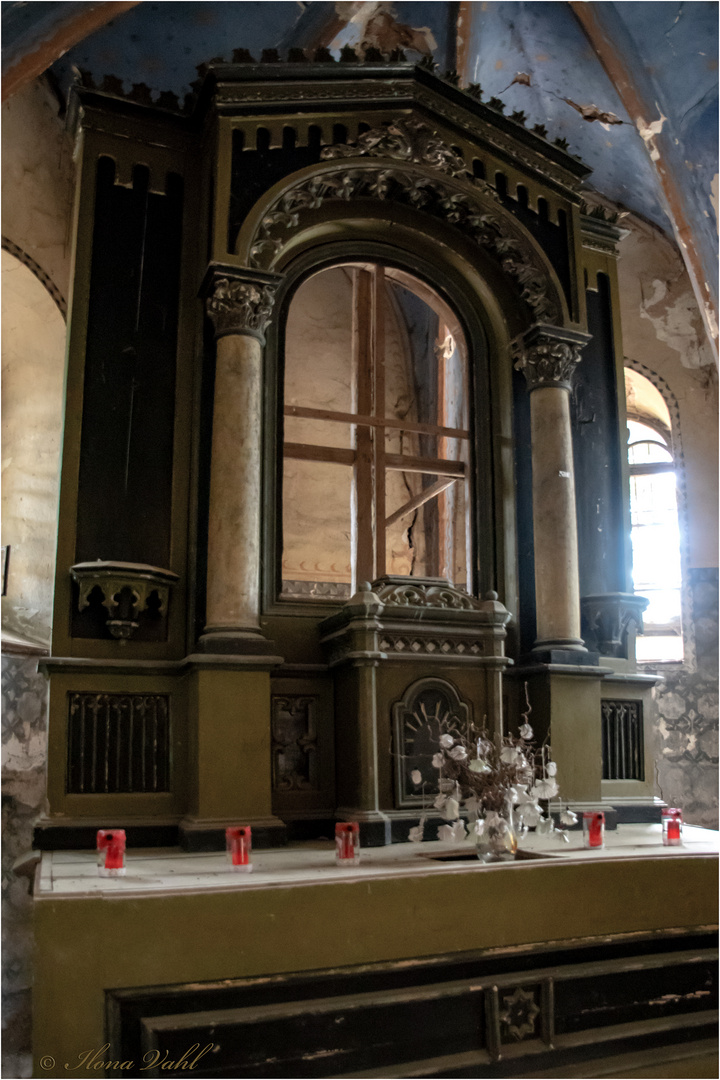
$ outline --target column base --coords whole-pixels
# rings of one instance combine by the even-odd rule
[[[588,652],[582,639],[568,639],[544,640],[536,640],[528,659],[535,662],[558,664],[595,665],[599,662],[599,654]]]
[[[180,845],[184,851],[199,852],[225,851],[225,831],[228,826],[246,825],[252,828],[252,845],[256,850],[286,846],[287,842],[287,830],[285,824],[278,818],[271,816],[264,818],[245,818],[241,821],[236,818],[231,820],[209,819],[199,820],[186,818],[181,821],[179,827]]]
[[[258,628],[248,627],[207,627],[198,641],[198,652],[222,655],[238,655],[267,656],[274,655],[276,651],[275,643],[265,637]]]

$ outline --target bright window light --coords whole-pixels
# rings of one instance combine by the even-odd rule
[[[648,598],[650,602],[644,614],[644,634],[637,638],[636,655],[639,662],[662,662],[681,661],[683,657],[681,621],[681,578],[680,541],[677,512],[676,481],[672,455],[666,438],[653,427],[631,419],[628,423],[629,434],[628,457],[630,468],[631,535],[633,559],[633,583],[635,592]]]

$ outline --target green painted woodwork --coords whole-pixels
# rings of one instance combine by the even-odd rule
[[[344,67],[219,68],[192,123],[80,88],[74,96],[70,122],[76,126],[79,168],[75,212],[74,287],[70,305],[66,407],[52,655],[96,660],[99,665],[82,676],[51,667],[49,791],[52,816],[94,818],[107,812],[205,820],[271,816],[270,679],[268,672],[226,662],[191,666],[203,612],[205,538],[200,527],[209,431],[203,403],[203,320],[196,294],[208,262],[241,267],[248,265],[250,236],[272,203],[309,177],[344,166],[342,158],[296,167],[289,152],[286,176],[258,196],[240,228],[233,252],[228,247],[237,139],[253,153],[259,138],[272,150],[286,144],[285,128],[293,128],[295,147],[334,143],[334,126],[341,122],[350,142],[369,127],[415,116],[464,157],[469,173],[487,178],[488,189],[423,165],[426,174],[470,195],[531,246],[566,327],[586,330],[585,273],[591,289],[599,271],[610,278],[613,308],[617,311],[617,280],[613,254],[586,247],[577,188],[587,169],[554,146],[422,69],[387,66],[381,73]],[[73,562],[97,158],[105,154],[115,159],[119,183],[130,183],[135,162],[147,164],[156,190],[169,170],[183,176],[185,196],[176,382],[170,566],[181,577],[171,596],[167,642],[72,639],[69,628],[70,566]],[[372,198],[326,199],[318,206],[303,209],[270,262],[280,280],[273,319],[267,333],[263,449],[262,630],[287,664],[286,678],[317,677],[329,688],[334,679],[339,788],[335,802],[369,809],[393,805],[390,709],[376,704],[343,673],[329,674],[316,625],[337,606],[277,601],[280,528],[277,462],[284,319],[294,290],[311,271],[346,259],[390,262],[427,281],[459,315],[470,351],[471,392],[476,421],[473,479],[476,593],[495,588],[515,620],[520,609],[510,341],[527,327],[530,309],[519,299],[518,286],[482,248],[451,223],[411,206]],[[65,796],[66,692],[86,688],[97,693],[136,686],[155,692],[168,685],[173,709],[173,791],[165,796]],[[547,672],[535,678],[534,693],[552,727],[555,753],[565,756],[563,795],[599,799],[599,674],[562,680]],[[550,224],[567,221],[568,295],[538,239],[519,220],[524,187],[530,211],[544,199]],[[376,684],[385,704],[399,699],[420,670],[395,660],[357,677]],[[480,666],[449,672],[480,718],[496,689]],[[176,661],[173,672],[148,671],[146,664]],[[374,157],[372,166],[403,167],[397,158]],[[613,328],[619,373],[623,352],[616,318]],[[332,810],[333,794],[324,786],[321,809]],[[332,738],[322,735],[322,754],[332,754]],[[511,653],[519,635],[511,622],[508,639]],[[363,717],[353,730],[347,718],[353,711]],[[492,187],[508,192],[495,201]],[[107,662],[122,661],[122,673]]]
[[[188,675],[189,746],[192,769],[189,777],[188,808],[190,818],[198,821],[247,820],[271,817],[270,738],[270,675],[266,672],[198,669]]]
[[[599,805],[601,800],[602,754],[600,696],[602,679],[609,669],[584,667],[575,671],[567,665],[544,665],[513,672],[512,714],[517,717],[524,706],[523,682],[527,681],[532,713],[530,719],[537,741],[541,742],[549,730],[553,761],[557,763],[560,794],[563,801],[595,802]]]
[[[100,824],[131,824],[133,819],[160,821],[178,820],[184,811],[187,768],[186,719],[187,702],[183,681],[169,676],[88,672],[56,672],[51,675],[49,699],[48,770],[47,790],[49,813],[43,824],[56,825],[90,819]],[[74,692],[105,694],[168,694],[170,699],[171,751],[171,791],[167,793],[143,794],[67,794],[65,790],[65,766],[67,750],[68,695]]]
[[[195,302],[197,246],[196,227],[196,167],[189,136],[152,118],[113,116],[85,106],[78,141],[79,170],[76,192],[73,288],[70,303],[66,381],[65,426],[62,459],[52,650],[54,656],[81,656],[111,659],[179,658],[185,654],[185,626],[187,603],[187,530],[190,442],[188,438],[192,367],[191,359],[196,329],[189,314]],[[134,164],[143,163],[150,169],[150,190],[163,191],[168,171],[182,175],[185,189],[183,254],[178,325],[170,543],[170,569],[180,575],[180,582],[172,591],[167,642],[118,642],[111,638],[75,639],[70,636],[69,618],[71,599],[70,567],[75,561],[75,550],[81,427],[95,200],[96,164],[99,157],[110,156],[116,163],[117,184],[130,184]]]
[[[530,863],[368,881],[212,891],[189,895],[112,895],[58,899],[42,894],[35,902],[36,971],[33,995],[35,1076],[44,1076],[37,1063],[43,1055],[51,1054],[60,1065],[77,1063],[79,1054],[105,1042],[104,990],[113,987],[137,987],[317,969],[481,949],[656,931],[676,927],[697,928],[715,923],[717,910],[716,858],[690,856],[676,858],[613,859],[549,865]]]

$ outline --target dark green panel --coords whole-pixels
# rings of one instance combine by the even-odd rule
[[[75,560],[109,559],[169,566],[176,351],[183,192],[180,178],[168,173],[165,195],[149,191],[149,170],[136,165],[131,189],[116,185],[114,161],[102,157],[98,164],[96,203],[86,352]]]
[[[618,431],[618,394],[616,382],[612,316],[609,281],[605,275],[598,273],[598,291],[587,291],[588,328],[592,336],[582,353],[582,359],[574,373],[571,412],[577,511],[580,581],[581,596],[625,590],[627,585],[624,552],[621,453]]]

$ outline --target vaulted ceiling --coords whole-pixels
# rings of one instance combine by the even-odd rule
[[[674,235],[686,262],[699,304],[711,333],[717,302],[717,67],[718,11],[715,2],[520,2],[288,2],[240,2],[44,3],[2,2],[2,59],[4,99],[35,75],[46,72],[64,98],[78,69],[89,74],[98,86],[110,75],[112,86],[143,100],[188,107],[199,66],[218,59],[230,61],[243,49],[259,60],[263,50],[275,48],[283,59],[291,47],[312,51],[327,46],[338,61],[343,46],[378,49],[385,55],[402,48],[410,61],[431,55],[440,72],[457,71],[461,85],[480,83],[485,101],[494,96],[504,102],[506,114],[522,111],[528,125],[545,124],[550,138],[566,138],[570,150],[594,170],[588,186]]]

